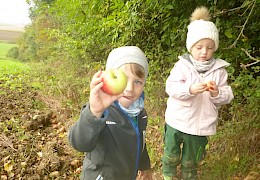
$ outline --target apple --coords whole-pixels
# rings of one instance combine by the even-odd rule
[[[102,76],[103,85],[101,89],[104,92],[110,95],[117,95],[123,92],[126,87],[127,83],[127,77],[124,72],[120,69],[113,69],[109,70],[103,71]]]
[[[212,90],[213,90],[212,84],[213,86],[212,81],[209,81],[205,84],[207,84],[207,91]]]

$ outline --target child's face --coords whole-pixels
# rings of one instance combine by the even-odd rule
[[[191,50],[191,54],[195,60],[200,61],[206,61],[212,58],[213,54],[214,54],[215,44],[213,40],[209,39],[202,39],[192,46]]]
[[[126,87],[123,93],[124,94],[123,97],[119,98],[119,100],[120,104],[126,108],[127,108],[137,100],[141,95],[144,89],[145,81],[145,77],[141,78],[133,74],[129,66],[124,65],[120,67],[126,75],[128,78],[127,86]]]

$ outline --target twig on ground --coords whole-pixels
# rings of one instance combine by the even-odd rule
[[[18,150],[13,147],[13,143],[4,135],[0,134],[0,145],[7,146],[8,146],[15,151],[16,151]]]

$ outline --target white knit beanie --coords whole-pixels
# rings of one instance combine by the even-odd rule
[[[210,19],[209,15],[207,8],[203,7],[201,7],[196,9],[195,10],[193,13],[191,18],[192,22],[188,25],[188,29],[186,43],[187,50],[190,52],[192,46],[202,39],[208,38],[214,41],[215,43],[215,51],[218,49],[219,45],[219,34],[217,29],[214,23],[210,21],[207,20]]]
[[[116,69],[125,64],[131,63],[135,63],[141,65],[144,69],[145,73],[145,77],[149,76],[148,75],[148,65],[147,58],[144,53],[139,47],[135,46],[124,46],[112,50],[109,55],[107,59],[106,68],[106,70],[111,69]]]

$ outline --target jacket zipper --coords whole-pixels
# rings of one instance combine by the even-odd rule
[[[136,174],[137,176],[138,166],[140,155],[140,134],[138,126],[138,121],[137,119],[137,124],[135,125],[132,118],[126,113],[122,110],[118,104],[118,102],[115,102],[116,106],[124,113],[130,122],[135,131],[135,132],[137,135],[137,149],[136,164],[134,178],[133,180],[135,180]]]

